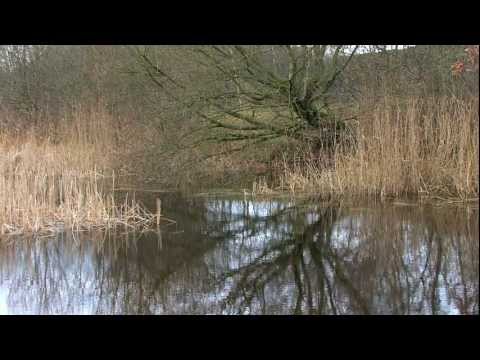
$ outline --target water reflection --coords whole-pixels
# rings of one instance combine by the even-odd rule
[[[241,198],[185,198],[173,196],[163,199],[164,208],[169,210],[168,217],[177,219],[177,224],[163,227],[160,234],[64,234],[54,239],[21,239],[0,245],[0,313],[68,314],[361,314],[477,314],[479,310],[479,253],[478,210],[461,208],[403,207],[381,205],[357,207],[313,201],[246,201]]]

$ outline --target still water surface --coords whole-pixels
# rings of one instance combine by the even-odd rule
[[[232,196],[186,196],[171,194],[161,196],[165,215],[176,220],[176,224],[162,224],[161,231],[142,234],[64,233],[52,238],[20,238],[0,243],[0,314],[479,314],[479,230],[478,207],[440,207],[397,204],[355,204],[327,203],[314,200],[255,200]],[[155,197],[143,199],[147,206],[155,206]]]

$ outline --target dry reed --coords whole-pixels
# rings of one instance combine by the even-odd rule
[[[292,165],[284,163],[279,178],[279,188],[293,192],[313,192],[323,194],[390,196],[396,197],[411,195],[437,197],[444,199],[478,200],[479,188],[479,127],[478,98],[460,99],[450,97],[423,99],[418,98],[398,99],[386,98],[367,114],[359,118],[354,129],[355,137],[355,145],[338,144],[333,155],[333,165],[325,166],[312,156],[303,156],[303,161]]]
[[[143,229],[155,222],[155,215],[150,213],[133,200],[125,199],[121,204],[117,204],[114,196],[115,178],[113,171],[113,162],[115,145],[108,129],[108,117],[105,113],[95,112],[75,112],[55,127],[48,137],[40,137],[34,133],[14,136],[6,132],[0,133],[0,235],[32,233],[48,233],[60,231],[65,229],[80,230],[115,228],[121,226],[131,229]]]

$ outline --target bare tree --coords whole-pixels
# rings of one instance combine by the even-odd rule
[[[147,52],[137,49],[137,55],[148,77],[182,106],[202,105],[195,111],[206,123],[209,130],[221,130],[209,132],[208,139],[220,142],[236,142],[246,140],[261,142],[283,137],[287,137],[302,140],[306,138],[312,139],[314,143],[331,146],[343,127],[342,120],[335,116],[330,103],[332,91],[340,76],[356,53],[358,46],[335,45],[241,46],[213,46],[192,48],[198,64],[212,71],[214,81],[221,82],[227,86],[217,86],[207,92],[204,87],[193,96],[178,95],[173,89],[187,90],[184,84],[179,83],[163,70]]]

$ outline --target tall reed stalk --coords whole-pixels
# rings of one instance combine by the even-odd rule
[[[105,113],[94,112],[92,113],[75,113],[58,125],[57,132],[43,138],[33,133],[14,136],[6,132],[0,133],[0,235],[33,232],[54,232],[68,228],[76,230],[99,228],[111,228],[120,225],[130,228],[146,227],[155,221],[155,217],[133,201],[117,204],[113,195],[114,187],[113,157],[115,145],[108,131]]]
[[[326,166],[311,154],[302,154],[303,161],[292,165],[285,162],[279,175],[279,187],[294,192],[314,192],[324,194],[337,194],[395,196],[418,195],[465,200],[478,199],[479,189],[479,107],[478,98],[458,99],[453,97],[396,99],[387,97],[380,103],[376,104],[373,110],[359,118],[354,128],[354,146],[351,142],[338,144],[333,155],[332,165]]]

